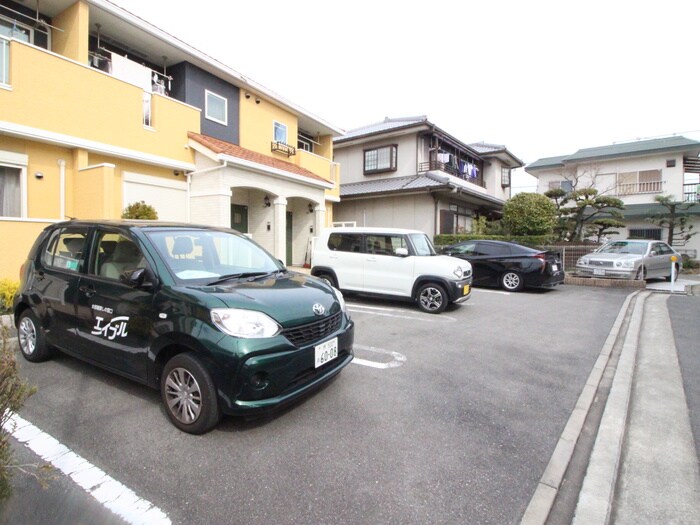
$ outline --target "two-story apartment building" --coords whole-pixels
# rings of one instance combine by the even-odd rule
[[[339,169],[333,161],[333,138],[342,132],[338,129],[173,36],[105,0],[44,0],[34,3],[0,0],[0,238],[6,247],[0,260],[0,277],[16,278],[20,265],[38,232],[47,224],[67,218],[118,218],[128,204],[142,200],[155,207],[161,220],[188,221],[235,228],[249,234],[280,259],[292,264],[302,264],[312,233],[332,220],[334,204],[339,200]]]
[[[403,118],[387,118],[381,122],[349,131],[343,136],[335,139],[334,158],[342,167],[341,201],[336,207],[333,221],[351,223],[363,226],[402,227],[419,229],[430,235],[471,231],[471,220],[479,216],[500,217],[504,203],[510,196],[511,172],[524,164],[504,146],[484,143],[466,144],[437,127],[424,116]]]
[[[700,142],[680,136],[636,141],[582,149],[572,154],[539,159],[525,167],[526,172],[538,179],[538,193],[544,193],[551,189],[559,188],[569,191],[573,189],[594,188],[601,194],[617,197],[623,201],[626,208],[622,211],[627,228],[619,233],[622,238],[631,237],[666,240],[667,231],[651,222],[649,218],[664,212],[663,207],[653,199],[658,195],[673,196],[675,201],[690,203],[698,201],[698,186],[700,170]],[[700,251],[700,236],[694,235],[687,244],[675,247],[695,258]],[[700,203],[688,209],[696,232],[700,226]]]

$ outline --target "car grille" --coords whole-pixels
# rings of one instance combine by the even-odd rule
[[[590,266],[605,267],[613,267],[614,263],[613,261],[594,260],[590,260],[590,263],[589,261]]]
[[[342,311],[315,322],[304,325],[283,330],[282,334],[296,347],[300,347],[322,339],[326,337],[339,329],[342,317]]]

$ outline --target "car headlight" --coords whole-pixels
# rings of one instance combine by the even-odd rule
[[[615,267],[625,269],[630,269],[634,267],[634,261],[630,260],[624,260],[622,261],[616,261],[615,263]]]
[[[585,266],[589,264],[590,260],[586,257],[582,257],[577,261],[577,265],[580,265]]]
[[[281,331],[280,325],[264,313],[252,310],[228,308],[224,309],[213,309],[210,311],[212,322],[223,332],[232,336],[244,338],[263,338],[275,336]]]
[[[342,311],[346,313],[346,304],[343,296],[339,289],[333,288],[337,300],[340,305]]]

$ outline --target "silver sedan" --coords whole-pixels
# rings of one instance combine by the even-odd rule
[[[579,259],[576,266],[577,274],[581,276],[602,277],[625,279],[665,278],[670,281],[672,277],[672,267],[677,275],[680,268],[681,256],[665,242],[645,240],[615,240],[607,243],[593,252],[585,255]]]

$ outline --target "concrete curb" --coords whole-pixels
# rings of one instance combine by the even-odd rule
[[[653,292],[643,292],[636,301],[611,388],[605,407],[578,501],[572,525],[604,524],[609,523],[626,430],[628,412],[631,396],[638,345],[644,311],[644,301]]]
[[[544,525],[550,513],[587,417],[596,395],[602,378],[616,342],[621,334],[624,321],[633,298],[642,292],[637,291],[630,294],[625,300],[580,395],[573,411],[561,435],[553,453],[521,521],[521,525]]]
[[[564,284],[583,286],[589,286],[611,288],[635,288],[642,289],[646,287],[646,281],[642,280],[619,279],[586,277],[579,277],[567,274],[565,277]]]

